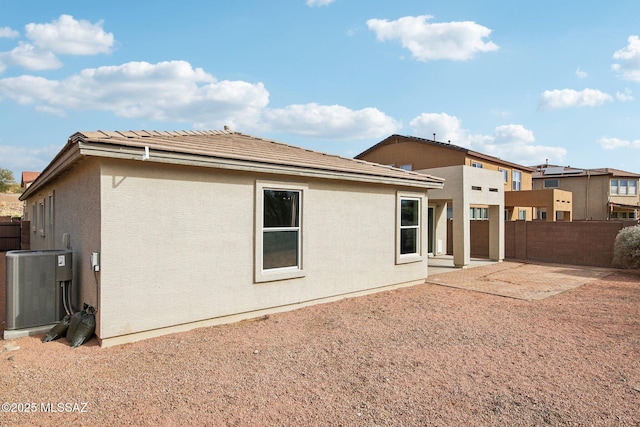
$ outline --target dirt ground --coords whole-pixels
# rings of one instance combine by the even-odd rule
[[[195,330],[101,350],[95,339],[74,350],[63,340],[42,344],[40,336],[0,342],[0,395],[3,401],[0,425],[87,425],[372,426],[497,426],[640,426],[640,275],[617,270],[545,299],[522,300],[431,283],[318,305],[250,321]]]

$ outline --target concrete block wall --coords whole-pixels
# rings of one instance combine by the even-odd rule
[[[611,267],[614,242],[618,233],[622,228],[638,224],[633,221],[584,221],[562,222],[527,221],[506,221],[505,226],[505,258],[565,264],[604,267]],[[472,227],[471,241],[481,242],[484,238],[480,234],[485,232],[479,227]],[[482,251],[473,252],[476,246],[472,242],[472,256],[482,257]]]

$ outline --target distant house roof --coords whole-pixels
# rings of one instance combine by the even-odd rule
[[[513,168],[515,168],[532,172],[536,169],[504,160],[497,157],[485,154],[452,144],[448,142],[446,143],[413,136],[401,135],[395,134],[388,137],[384,140],[354,157],[356,158],[360,158],[382,146],[395,144],[401,142],[410,141],[446,149],[462,152],[467,156],[474,157]]]
[[[23,171],[22,174],[21,181],[21,185],[24,189],[28,186],[39,176],[40,172],[33,172]]]
[[[640,178],[640,174],[620,170],[612,168],[603,168],[585,169],[575,168],[568,166],[546,165],[539,165],[535,167],[537,169],[532,176],[535,179],[547,178],[568,177],[574,176],[578,177],[587,175],[592,176],[607,175],[615,177],[621,177]]]
[[[207,167],[334,179],[338,179],[426,188],[442,188],[444,179],[378,164],[328,154],[227,130],[219,131],[143,131],[79,132],[72,135],[65,146],[45,169],[32,187],[22,195],[26,198],[39,187],[76,162],[87,156],[92,156],[199,166]]]

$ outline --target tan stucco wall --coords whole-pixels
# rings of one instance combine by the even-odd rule
[[[420,170],[453,166],[471,166],[473,162],[482,163],[482,169],[491,170],[507,170],[507,181],[502,180],[501,184],[505,192],[512,191],[512,172],[516,170],[522,172],[521,190],[532,190],[532,175],[530,171],[514,167],[509,163],[498,163],[482,158],[468,155],[463,151],[447,148],[445,144],[439,146],[403,139],[399,136],[396,143],[382,145],[358,157],[363,160],[398,167],[405,165],[411,165],[413,170]]]
[[[76,308],[81,309],[84,302],[95,307],[98,307],[96,280],[89,266],[90,253],[100,249],[100,218],[99,163],[93,160],[89,159],[76,165],[73,171],[73,175],[63,174],[46,187],[35,194],[27,200],[27,211],[32,213],[31,206],[52,192],[54,196],[54,206],[55,226],[53,232],[47,228],[44,238],[36,231],[31,231],[31,249],[65,249],[63,242],[63,234],[69,234],[70,245],[73,252],[73,265],[74,277],[72,282],[74,298],[73,303]]]
[[[101,291],[99,336],[102,340],[123,342],[123,336],[166,328],[242,313],[259,312],[387,286],[424,280],[427,272],[426,255],[419,263],[395,264],[396,187],[272,176],[136,162],[104,161],[100,186],[102,198],[102,237],[100,283]],[[309,185],[303,196],[303,253],[305,276],[301,278],[254,284],[254,211],[256,179]],[[423,241],[426,242],[426,196],[423,200]]]
[[[637,204],[640,200],[640,195],[632,196],[609,196],[610,175],[596,175],[594,176],[576,176],[550,177],[549,179],[558,179],[560,189],[572,192],[573,216],[573,220],[604,220],[609,219],[608,205],[609,197],[612,202],[628,205]],[[535,188],[543,188],[545,178],[535,179]]]

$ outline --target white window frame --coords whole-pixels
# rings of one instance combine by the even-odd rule
[[[633,197],[637,195],[638,179],[631,179],[617,178],[610,180],[610,189],[609,191],[610,195],[623,196],[631,196]]]
[[[521,189],[522,176],[522,172],[520,171],[513,170],[512,173],[512,191],[520,191]],[[519,179],[515,179],[517,175]]]
[[[473,162],[472,161],[471,166],[475,168],[479,168],[481,169],[483,168],[483,164],[478,162]]]
[[[305,244],[306,240],[304,237],[304,203],[308,190],[307,184],[296,183],[265,181],[256,181],[255,190],[255,236],[254,265],[254,281],[258,283],[299,278],[305,276],[304,263]],[[264,190],[289,191],[298,192],[299,196],[298,205],[298,212],[299,216],[297,229],[298,233],[298,265],[296,266],[268,269],[263,269],[263,257],[264,243],[263,236],[265,231],[264,224]]]
[[[424,218],[426,202],[424,194],[418,193],[402,192],[398,192],[396,198],[396,264],[402,264],[424,261],[423,248],[423,242],[427,242],[426,229],[426,222]],[[412,200],[418,202],[418,225],[403,226],[401,221],[402,219],[402,200]],[[416,229],[416,252],[404,254],[401,253],[401,231],[408,228]]]

